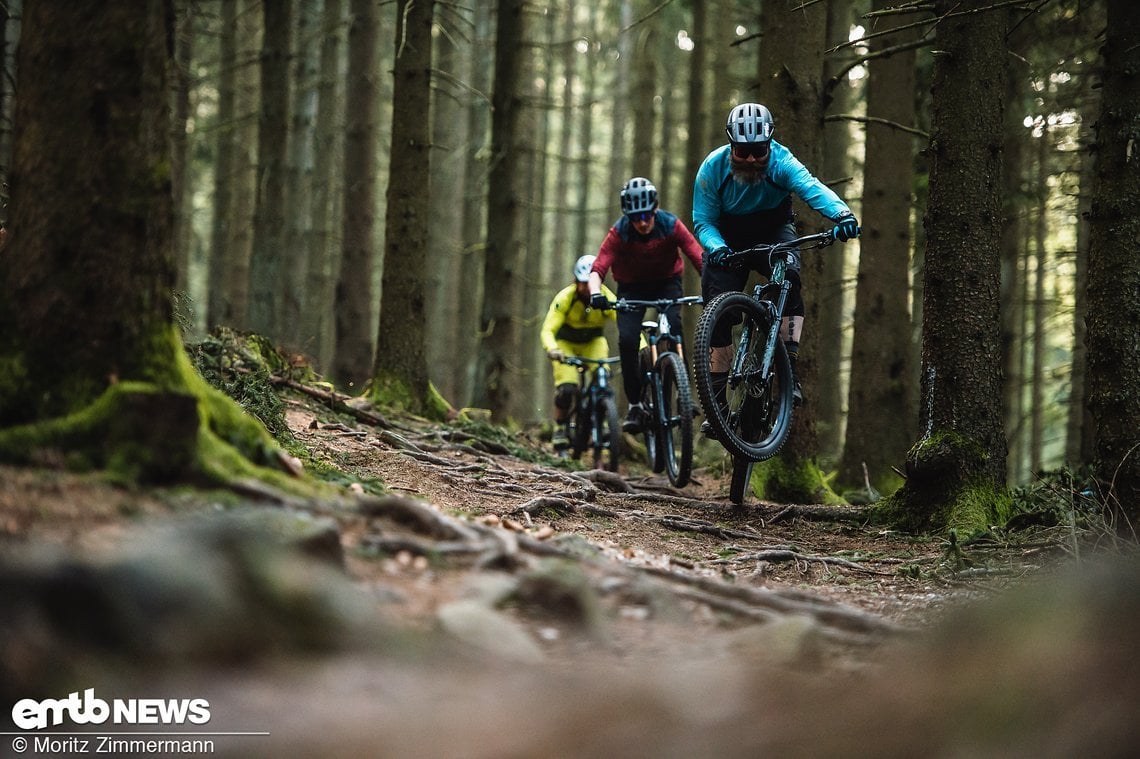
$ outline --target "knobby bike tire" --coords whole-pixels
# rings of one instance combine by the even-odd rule
[[[687,371],[679,354],[665,351],[658,359],[657,370],[661,378],[662,402],[658,415],[666,471],[671,484],[679,488],[688,484],[691,476],[693,449],[693,433],[692,429],[693,409],[691,393]]]
[[[752,333],[744,367],[745,371],[759,366],[770,319],[768,311],[748,294],[732,292],[720,295],[707,304],[699,320],[694,340],[694,370],[699,396],[708,421],[715,431],[723,447],[731,454],[754,462],[766,460],[776,455],[785,443],[791,427],[793,404],[791,367],[782,341],[777,341],[773,370],[767,378],[756,378],[731,386],[714,387],[710,364],[710,352],[713,335],[719,325],[724,324],[730,329],[734,353],[739,349],[743,325],[748,325]],[[728,403],[717,403],[718,391],[723,393]]]
[[[576,404],[573,417],[574,427],[574,432],[571,438],[571,452],[573,460],[578,460],[581,456],[590,446],[592,426],[592,412],[588,404]]]
[[[733,465],[729,497],[731,502],[736,505],[743,505],[749,493],[751,477],[754,461],[734,456],[732,459]]]
[[[652,376],[647,376],[643,383],[641,403],[644,412],[642,421],[643,427],[642,433],[646,449],[648,463],[654,473],[659,473],[665,470],[665,459],[658,416],[658,407],[656,382]]]
[[[618,469],[621,429],[619,424],[618,413],[615,400],[611,397],[604,397],[599,399],[596,411],[597,436],[594,442],[594,467],[598,469],[604,468],[615,473]]]

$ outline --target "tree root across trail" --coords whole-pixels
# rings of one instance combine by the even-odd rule
[[[757,504],[741,509],[730,504],[715,471],[699,471],[695,484],[681,491],[623,461],[621,474],[598,470],[581,471],[550,457],[521,433],[510,439],[478,426],[449,429],[414,420],[377,428],[353,415],[354,424],[317,415],[304,403],[296,401],[290,425],[316,458],[335,461],[338,468],[364,480],[381,480],[390,494],[360,506],[365,523],[346,528],[345,544],[362,555],[397,562],[407,575],[414,566],[431,575],[441,598],[465,592],[448,586],[448,577],[474,571],[506,572],[518,583],[548,560],[576,566],[576,590],[548,588],[538,596],[560,598],[582,592],[595,600],[578,606],[610,606],[610,617],[647,615],[655,620],[660,610],[645,598],[669,598],[668,607],[688,610],[680,616],[714,625],[745,626],[793,617],[811,620],[811,628],[833,643],[859,648],[924,623],[958,593],[977,591],[939,579],[939,546],[868,528],[863,509]],[[513,615],[526,607],[507,602]]]

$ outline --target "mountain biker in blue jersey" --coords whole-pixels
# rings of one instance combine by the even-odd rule
[[[791,197],[792,193],[835,224],[832,234],[843,243],[860,235],[858,222],[846,202],[809,172],[790,150],[772,138],[775,123],[767,107],[756,103],[744,103],[731,109],[725,129],[730,143],[713,150],[702,162],[695,179],[693,206],[694,233],[706,251],[702,276],[702,295],[706,304],[723,292],[744,290],[751,269],[766,277],[772,273],[768,260],[755,260],[743,265],[727,261],[729,253],[759,244],[771,244],[796,238]],[[792,284],[780,331],[793,369],[795,404],[803,403],[803,394],[795,371],[805,312],[801,290],[799,253],[790,260],[786,275]],[[710,362],[713,376],[726,376],[732,359],[729,334],[713,335]],[[707,419],[702,425],[702,432],[711,437]]]

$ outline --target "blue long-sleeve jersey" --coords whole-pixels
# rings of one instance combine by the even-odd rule
[[[713,151],[705,158],[696,175],[694,191],[693,210],[694,231],[698,240],[706,250],[712,251],[726,244],[718,225],[722,214],[744,215],[777,208],[793,193],[822,215],[833,221],[850,209],[837,194],[817,179],[786,147],[772,139],[767,178],[753,185],[746,185],[734,180],[731,174],[731,146],[726,144]]]

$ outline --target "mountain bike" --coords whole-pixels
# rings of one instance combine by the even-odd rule
[[[621,430],[614,390],[610,383],[611,374],[609,366],[620,361],[618,357],[595,359],[572,356],[565,356],[561,362],[578,368],[579,376],[579,387],[573,413],[568,423],[568,434],[573,458],[577,459],[589,449],[593,451],[593,467],[599,469],[604,468],[615,473],[618,469]]]
[[[649,462],[654,472],[666,472],[670,483],[676,487],[682,487],[689,483],[692,469],[693,440],[692,423],[694,411],[688,373],[685,366],[682,345],[672,334],[666,310],[674,304],[693,305],[704,302],[699,296],[650,300],[620,299],[613,305],[617,310],[632,311],[645,307],[656,308],[657,316],[655,321],[646,320],[640,325],[648,345],[641,350],[641,370],[645,376],[642,384],[643,434]]]
[[[722,445],[735,459],[729,499],[738,504],[744,501],[752,464],[775,456],[783,446],[790,431],[793,411],[793,374],[783,341],[779,337],[782,315],[792,284],[785,276],[790,258],[796,251],[821,248],[834,243],[832,231],[825,231],[784,242],[760,245],[730,253],[727,262],[742,265],[767,257],[773,271],[768,282],[756,285],[751,293],[725,292],[707,304],[698,322],[694,342],[694,372],[699,396],[708,421]],[[712,374],[710,362],[713,335],[729,334],[732,359],[728,373]]]

